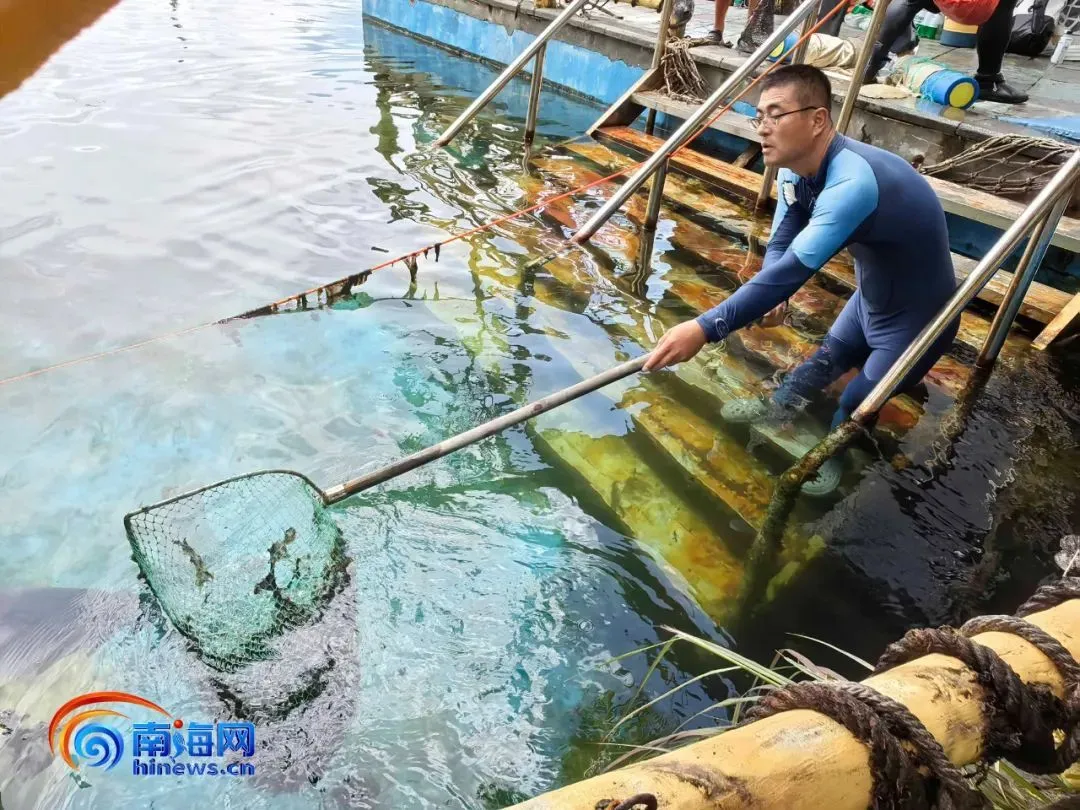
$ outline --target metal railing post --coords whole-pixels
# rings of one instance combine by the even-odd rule
[[[543,83],[543,74],[546,49],[546,43],[537,51],[534,62],[524,137],[525,144],[529,145],[533,142],[537,123],[539,102]]]
[[[1070,192],[1080,176],[1080,151],[1075,151],[1072,155],[977,265],[950,300],[903,353],[853,413],[851,419],[862,424],[881,408],[919,360],[985,285],[1028,232],[1058,203],[1061,196]]]
[[[879,33],[884,21],[886,10],[889,4],[889,0],[877,0],[865,37],[856,59],[847,93],[845,97],[837,124],[837,131],[842,134],[846,134],[863,81],[863,75],[878,38]]]
[[[653,70],[659,69],[666,51],[671,15],[673,11],[674,0],[663,0],[660,11],[661,17],[657,39],[651,64]],[[645,130],[646,134],[653,135],[657,113],[655,109],[650,109],[647,115]]]
[[[800,63],[804,60],[809,44],[811,31],[816,24],[820,12],[821,0],[819,0],[815,6],[814,13],[807,17],[803,25],[801,32],[802,37],[807,38],[795,48],[791,58],[793,63]]]
[[[1035,226],[1013,276],[1012,281],[994,317],[987,337],[976,361],[978,367],[990,366],[996,361],[1009,330],[1019,311],[1025,297],[1045,255],[1060,219],[1070,202],[1071,193],[1066,191],[1046,217]]]
[[[773,185],[775,183],[778,171],[776,166],[766,166],[761,187],[758,194],[754,207],[755,214],[767,207]]]
[[[572,241],[579,243],[586,241],[634,194],[672,153],[691,139],[714,111],[757,67],[765,58],[816,7],[818,0],[805,0],[709,97],[694,112],[669,138],[660,149],[653,153],[625,183],[617,189],[611,198],[571,237]]]
[[[648,231],[655,230],[658,220],[668,169],[668,161],[664,161],[655,173],[653,177],[647,208],[644,228]]]
[[[562,27],[591,0],[573,0],[523,52],[506,67],[503,71],[492,83],[446,130],[434,143],[438,146],[446,146],[474,116],[496,96],[546,44],[556,32]]]

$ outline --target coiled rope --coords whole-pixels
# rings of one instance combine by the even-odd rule
[[[987,616],[973,619],[958,629],[948,627],[912,630],[885,650],[874,669],[875,674],[934,652],[960,660],[974,675],[984,694],[984,712],[989,725],[981,760],[987,763],[1003,758],[1034,774],[1061,773],[1080,757],[1080,665],[1061,643],[1023,617],[1080,597],[1080,578],[1066,577],[1042,587],[1011,616]],[[897,810],[920,807],[965,810],[990,807],[989,799],[970,786],[923,723],[903,705],[859,682],[799,682],[770,691],[748,712],[747,723],[793,709],[811,709],[836,721],[869,747],[873,779],[872,802],[873,810]],[[1065,699],[1060,699],[1044,684],[1026,684],[994,650],[972,641],[969,637],[992,631],[1015,634],[1040,650],[1056,666],[1065,684]],[[1069,797],[1052,806],[1058,810],[1080,807],[1080,799]],[[1055,740],[1055,731],[1063,736],[1060,745]]]

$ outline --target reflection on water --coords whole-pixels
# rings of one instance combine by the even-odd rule
[[[6,808],[190,806],[193,798],[251,807],[495,807],[578,776],[624,750],[601,742],[647,670],[644,659],[609,660],[662,637],[665,623],[728,642],[716,619],[729,619],[743,650],[766,660],[787,631],[811,632],[870,656],[906,626],[1014,604],[1047,569],[1047,548],[1074,524],[1077,508],[1075,360],[1011,354],[955,437],[950,461],[929,467],[949,398],[933,394],[913,430],[860,447],[864,463],[837,504],[800,504],[785,575],[752,623],[726,614],[743,575],[741,558],[784,457],[747,435],[719,432],[713,405],[670,376],[627,381],[333,508],[350,556],[349,582],[318,622],[288,633],[277,659],[223,674],[204,665],[142,589],[120,521],[128,510],[229,476],[264,468],[294,469],[330,487],[634,355],[688,310],[701,279],[725,291],[738,284],[731,269],[755,264],[741,237],[718,220],[666,219],[644,249],[630,218],[620,216],[590,250],[570,249],[539,263],[600,200],[595,195],[445,247],[439,261],[421,260],[415,280],[401,265],[379,272],[328,308],[232,322],[0,387],[2,422],[0,565],[0,723],[0,791]],[[356,5],[332,0],[278,4],[123,0],[0,101],[0,269],[11,293],[0,302],[0,377],[239,313],[459,233],[554,192],[555,141],[579,134],[600,110],[548,93],[542,102],[538,150],[549,168],[523,173],[520,141],[529,85],[518,81],[445,151],[430,143],[495,73],[363,20]],[[122,773],[70,775],[50,758],[42,730],[61,701],[103,687],[137,692],[188,718],[250,717],[259,730],[258,776],[249,782],[149,783]],[[794,349],[768,337],[718,352],[712,370],[730,386],[764,387]],[[672,729],[728,690],[719,679],[643,714],[624,739],[646,740]],[[655,696],[702,664],[686,652],[648,684]],[[796,337],[808,346],[822,326],[809,318]],[[690,250],[707,244],[721,269]]]

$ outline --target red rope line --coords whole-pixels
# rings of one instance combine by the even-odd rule
[[[627,166],[616,172],[523,209],[518,210],[452,236],[421,249],[404,254],[371,267],[356,275],[365,275],[401,262],[407,262],[429,251],[461,240],[537,211],[557,202],[613,180],[642,165],[644,161]],[[0,379],[0,386],[34,377],[44,373],[136,349],[149,344],[205,329],[244,317],[240,315],[200,324],[164,333],[129,344],[78,357]],[[755,86],[774,70],[782,66],[783,57],[795,50],[838,12],[856,4],[859,0],[849,0],[849,4],[839,4],[808,30],[768,68],[756,77],[729,102],[722,106],[716,114],[699,128],[684,144],[673,151],[671,158],[686,149]],[[269,310],[320,292],[342,281],[338,280],[301,292],[251,311]]]

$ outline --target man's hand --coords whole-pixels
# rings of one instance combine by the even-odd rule
[[[678,325],[664,334],[652,352],[649,359],[643,368],[647,371],[659,370],[667,366],[685,361],[695,356],[707,342],[705,333],[701,326],[694,319]]]

